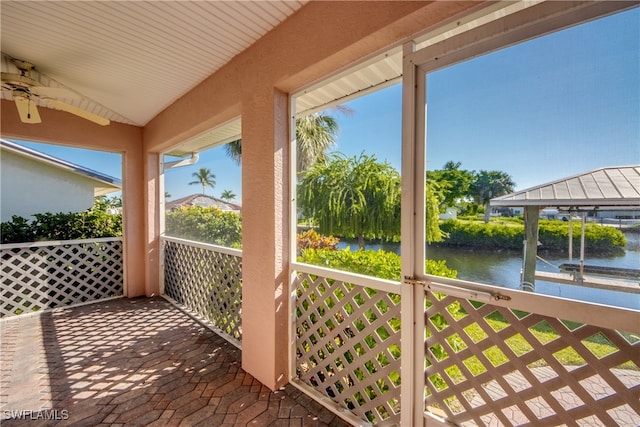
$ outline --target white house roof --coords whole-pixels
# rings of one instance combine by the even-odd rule
[[[208,208],[216,207],[224,211],[240,212],[242,207],[238,204],[232,203],[213,197],[203,194],[196,194],[188,196],[165,203],[165,210],[173,210],[185,206],[191,206],[210,207]]]
[[[99,172],[43,153],[23,146],[7,140],[0,139],[0,148],[41,163],[62,169],[90,180],[94,182],[94,195],[97,196],[108,194],[122,189],[122,183],[120,179]]]
[[[530,206],[586,207],[640,207],[640,165],[633,166],[605,167],[516,192],[492,199],[491,206],[509,206],[513,207]]]

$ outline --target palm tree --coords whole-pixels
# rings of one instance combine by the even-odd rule
[[[339,128],[337,121],[332,117],[327,115],[316,113],[297,119],[296,124],[297,156],[297,172],[305,171],[319,160],[324,158],[326,151],[335,145],[337,135]]]
[[[241,165],[241,157],[242,151],[241,144],[241,140],[237,140],[228,143],[224,145],[225,153],[226,151],[227,156],[231,158],[237,165]]]
[[[481,170],[476,176],[475,180],[470,187],[470,191],[476,203],[484,205],[485,209],[484,219],[485,223],[489,223],[490,213],[490,199],[507,194],[514,190],[515,184],[510,175],[501,171],[489,171]]]
[[[237,195],[230,190],[224,190],[221,194],[220,198],[223,200],[227,201],[231,201],[235,199]]]
[[[306,170],[311,166],[324,157],[325,152],[335,144],[339,128],[337,121],[332,117],[328,115],[319,113],[316,113],[297,119],[296,124],[297,154],[297,171],[300,172]],[[240,164],[242,151],[241,140],[236,140],[225,145],[225,150],[227,155],[238,164]],[[344,111],[350,111],[346,107]]]
[[[211,170],[207,168],[201,168],[197,171],[199,172],[195,172],[191,175],[196,179],[188,184],[191,185],[195,185],[197,184],[202,185],[202,194],[205,194],[205,186],[210,186],[208,187],[214,188],[216,183],[215,180],[215,175],[211,173]]]

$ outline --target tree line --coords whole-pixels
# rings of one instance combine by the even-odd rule
[[[364,239],[379,239],[398,242],[400,234],[401,179],[399,172],[388,163],[378,161],[374,155],[368,155],[363,152],[358,156],[349,157],[339,153],[333,153],[312,165],[301,177],[298,183],[298,206],[303,216],[314,220],[321,233],[358,239],[359,248],[364,248]],[[440,242],[444,236],[439,224],[439,214],[448,207],[461,207],[469,213],[478,213],[484,207],[485,222],[489,222],[489,203],[491,199],[512,192],[515,185],[511,177],[506,172],[482,170],[478,172],[461,169],[461,163],[446,162],[444,169],[426,172],[425,210],[426,242]]]

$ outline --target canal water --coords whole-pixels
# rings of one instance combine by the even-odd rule
[[[522,253],[515,251],[492,251],[446,248],[427,246],[427,258],[438,260],[445,260],[448,267],[458,271],[458,279],[490,284],[515,289],[519,289],[522,264]],[[536,293],[635,309],[640,310],[640,294],[610,291],[548,282],[536,281]],[[627,241],[627,246],[623,255],[612,257],[585,257],[585,264],[623,268],[640,269],[640,233],[626,233]],[[547,255],[539,254],[545,261],[538,260],[536,270],[551,272],[559,272],[558,266],[569,261],[567,256]],[[366,246],[367,250],[383,250],[399,253],[401,249],[399,243],[371,243]],[[353,241],[341,240],[338,248],[344,248],[348,246],[353,250],[357,250],[357,243]],[[573,262],[578,263],[579,259],[574,258]],[[637,286],[639,281],[634,281]]]

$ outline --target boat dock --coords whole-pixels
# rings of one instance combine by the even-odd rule
[[[630,293],[640,294],[640,282],[635,283],[627,281],[602,278],[590,276],[585,276],[581,279],[571,274],[563,273],[554,273],[550,272],[536,271],[535,274],[535,279],[543,281],[550,282],[588,287]]]

